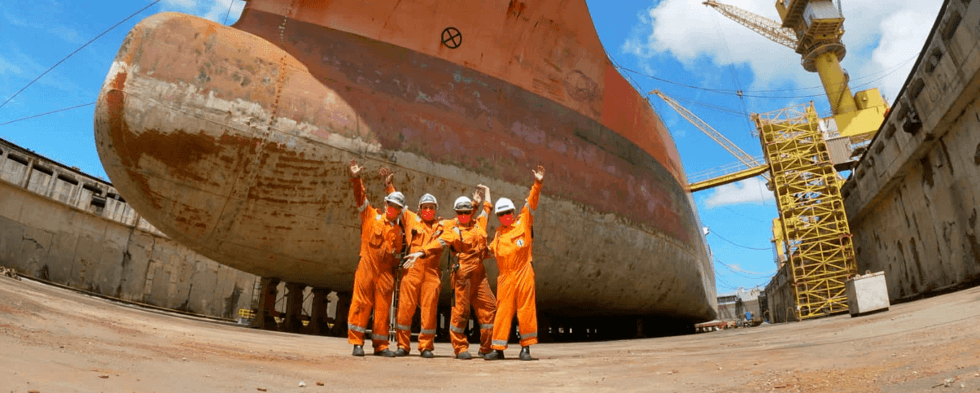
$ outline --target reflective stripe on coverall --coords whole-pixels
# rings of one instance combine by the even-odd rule
[[[361,234],[360,257],[355,275],[353,293],[348,319],[348,342],[354,345],[363,345],[367,324],[373,308],[374,316],[371,339],[374,351],[379,352],[388,348],[389,318],[394,282],[393,270],[399,261],[396,255],[402,249],[402,228],[398,223],[389,221],[385,216],[384,210],[371,207],[367,201],[363,184],[360,178],[351,179],[354,192],[354,198],[359,211],[361,222]]]
[[[437,309],[441,287],[440,259],[442,255],[442,248],[423,258],[419,258],[410,269],[402,269],[396,317],[396,331],[398,347],[410,352],[411,323],[417,307],[421,307],[421,329],[418,339],[418,351],[433,350],[437,324]],[[405,208],[403,221],[410,248],[409,253],[421,251],[422,247],[433,240],[439,224],[434,220],[430,226],[417,214]],[[396,191],[392,185],[388,185],[385,192],[389,194]]]
[[[483,203],[483,212],[470,227],[462,225],[456,219],[440,221],[440,233],[435,241],[429,243],[423,250],[426,257],[449,245],[457,252],[459,268],[453,275],[452,284],[456,295],[449,326],[451,340],[455,354],[467,351],[469,344],[464,334],[469,321],[470,305],[476,310],[476,315],[480,330],[481,344],[479,352],[489,354],[494,317],[496,310],[496,299],[489,285],[483,262],[487,252],[486,227],[491,206],[488,201]]]
[[[511,226],[497,228],[493,242],[489,245],[489,250],[496,258],[499,270],[497,285],[498,308],[494,323],[492,346],[493,350],[506,350],[512,322],[516,310],[518,319],[521,347],[538,343],[538,335],[536,313],[534,272],[532,266],[532,235],[533,214],[537,206],[542,183],[536,180],[518,218]]]

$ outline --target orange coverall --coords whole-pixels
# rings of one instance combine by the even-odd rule
[[[483,261],[487,252],[487,237],[486,228],[491,205],[485,201],[483,205],[484,212],[469,226],[461,225],[457,219],[440,221],[440,232],[436,240],[423,247],[424,257],[432,255],[448,245],[452,247],[458,259],[459,268],[453,273],[452,282],[455,293],[455,302],[450,320],[450,335],[455,355],[467,351],[469,344],[464,333],[469,320],[470,305],[475,308],[481,334],[480,353],[489,353],[494,317],[496,310],[496,299],[489,285]]]
[[[519,217],[512,225],[498,227],[489,249],[496,258],[499,270],[497,285],[498,309],[494,323],[492,346],[493,350],[506,350],[512,321],[516,310],[519,324],[520,342],[521,347],[537,344],[538,340],[536,313],[534,272],[532,266],[532,236],[533,214],[537,206],[542,182],[535,181]]]
[[[367,324],[373,308],[374,316],[371,339],[374,351],[379,352],[388,348],[389,318],[394,282],[393,270],[400,261],[396,254],[401,253],[402,243],[402,227],[396,222],[389,221],[386,217],[384,210],[371,207],[367,201],[363,184],[360,178],[352,178],[354,197],[360,213],[361,223],[361,235],[360,258],[355,275],[353,294],[348,319],[348,341],[354,345],[363,345]]]
[[[421,329],[418,340],[418,351],[433,350],[437,324],[437,309],[441,287],[440,259],[442,255],[442,248],[423,258],[419,258],[411,268],[402,270],[402,278],[400,284],[396,326],[398,347],[410,352],[411,323],[417,307],[421,307]],[[428,224],[417,214],[405,208],[403,221],[411,252],[421,251],[423,246],[434,240],[439,225],[437,221]],[[385,189],[388,194],[397,191],[390,183]]]

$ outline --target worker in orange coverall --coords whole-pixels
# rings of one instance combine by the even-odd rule
[[[425,245],[421,251],[412,253],[406,256],[406,263],[410,264],[419,258],[427,258],[441,251],[443,247],[451,247],[458,261],[452,268],[452,282],[455,302],[450,320],[450,337],[457,359],[471,359],[472,355],[468,351],[469,343],[464,333],[469,321],[470,306],[475,308],[480,330],[481,346],[478,355],[482,357],[491,352],[490,343],[496,306],[496,301],[488,282],[485,268],[482,262],[487,256],[487,237],[486,226],[491,206],[489,202],[489,188],[480,185],[484,195],[482,199],[478,190],[471,199],[464,196],[458,198],[453,205],[458,218],[440,222],[440,232],[436,239]],[[482,206],[483,213],[474,220],[475,211],[474,206]]]
[[[360,214],[361,230],[360,258],[355,274],[353,294],[348,317],[348,342],[354,345],[353,356],[364,356],[363,345],[368,322],[373,309],[374,317],[371,338],[375,356],[394,357],[394,353],[388,349],[389,319],[394,283],[393,270],[399,262],[403,239],[402,227],[399,222],[404,206],[404,196],[398,192],[388,194],[385,198],[385,210],[369,207],[363,183],[360,178],[360,172],[363,168],[357,165],[356,160],[352,160],[349,167],[356,205]]]
[[[507,347],[512,321],[516,310],[518,319],[520,342],[522,349],[519,356],[520,360],[532,360],[530,353],[529,346],[538,342],[534,272],[532,266],[533,220],[545,172],[543,166],[538,166],[533,172],[536,179],[520,215],[514,217],[515,207],[512,201],[506,198],[499,198],[495,206],[495,212],[501,224],[497,229],[489,250],[496,258],[499,270],[497,285],[498,309],[494,323],[492,343],[493,352],[485,356],[486,360],[503,359],[503,352]]]
[[[433,358],[434,342],[437,325],[437,309],[441,285],[440,259],[443,251],[439,249],[426,257],[415,261],[413,265],[403,264],[402,269],[397,308],[396,327],[398,348],[394,355],[399,356],[407,356],[410,352],[411,323],[417,307],[421,307],[421,329],[418,339],[418,347],[423,358]],[[439,223],[436,218],[437,200],[432,194],[425,194],[420,198],[418,214],[406,208],[402,220],[411,252],[417,252],[436,237]],[[393,194],[396,190],[392,183],[393,176],[387,168],[382,168],[380,174],[385,179],[386,193]]]

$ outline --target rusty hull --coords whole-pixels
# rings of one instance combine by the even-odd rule
[[[125,198],[157,228],[204,255],[249,273],[341,291],[350,290],[357,261],[359,226],[345,165],[355,157],[372,171],[387,165],[396,172],[396,183],[412,202],[427,191],[439,198],[441,215],[451,216],[450,201],[481,183],[490,185],[494,197],[525,198],[533,178],[530,169],[539,163],[549,169],[536,221],[535,264],[540,311],[569,316],[618,315],[659,315],[694,321],[713,319],[715,299],[713,272],[673,143],[660,121],[641,97],[609,66],[604,52],[589,53],[607,68],[584,63],[579,84],[558,83],[555,92],[583,98],[578,106],[535,92],[533,77],[514,82],[433,54],[283,16],[291,12],[314,17],[307,0],[281,15],[256,8],[276,3],[251,0],[235,29],[182,14],[159,14],[140,22],[126,38],[108,75],[96,108],[96,142],[107,173]],[[371,204],[380,204],[383,188],[379,178],[368,173],[366,183]],[[495,262],[486,261],[492,277],[496,276]],[[501,72],[517,75],[517,67]]]

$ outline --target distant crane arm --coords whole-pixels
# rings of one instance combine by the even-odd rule
[[[727,17],[747,27],[765,37],[777,43],[796,50],[799,42],[795,35],[793,29],[783,27],[779,22],[773,20],[737,7],[725,4],[719,3],[713,0],[707,0],[702,3],[711,7]]]
[[[694,125],[744,164],[750,167],[755,167],[766,164],[763,162],[759,162],[753,157],[742,150],[736,145],[694,114],[666,95],[658,90],[655,90],[650,93],[657,95],[683,117]]]

